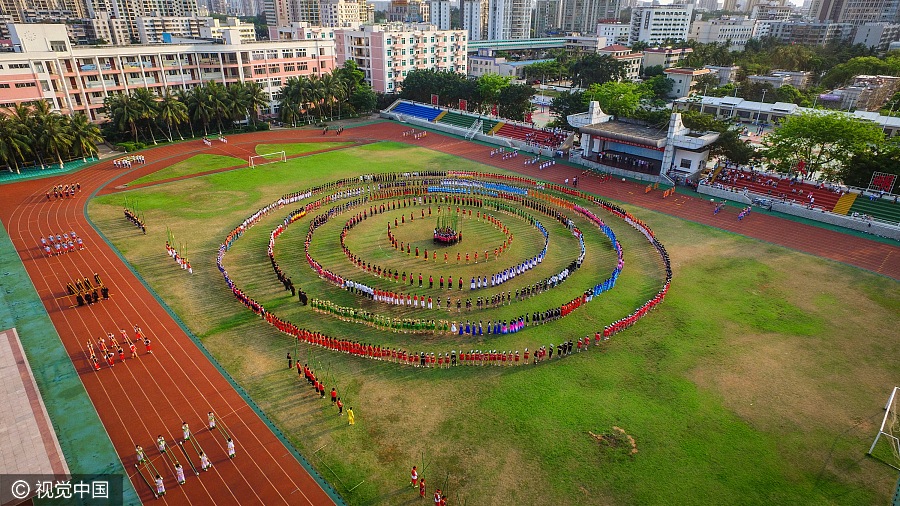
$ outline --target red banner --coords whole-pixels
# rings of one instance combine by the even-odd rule
[[[491,114],[494,116],[498,116],[498,108],[496,104],[493,104],[491,110]]]
[[[467,100],[465,99],[459,99],[459,109],[463,111],[467,111]]]
[[[439,105],[439,96],[436,94],[431,94],[431,104],[436,106]]]
[[[528,123],[532,123],[532,117],[533,119],[532,112],[527,112],[525,115],[525,122]]]

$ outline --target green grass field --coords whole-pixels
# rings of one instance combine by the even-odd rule
[[[259,155],[269,154],[278,151],[285,151],[286,156],[290,157],[315,151],[319,151],[352,145],[352,142],[318,142],[314,143],[289,143],[267,144],[258,144],[254,151]]]
[[[675,276],[667,300],[647,318],[598,349],[535,367],[426,370],[390,365],[299,347],[299,358],[312,364],[330,387],[335,384],[358,418],[353,428],[286,368],[285,353],[296,353],[294,342],[267,326],[232,299],[214,263],[220,240],[249,214],[285,193],[355,174],[410,170],[485,170],[476,163],[402,144],[378,143],[299,158],[255,169],[238,169],[126,193],[140,200],[148,228],[146,237],[121,218],[122,195],[102,196],[89,203],[90,218],[350,504],[399,504],[420,502],[408,481],[409,467],[417,464],[430,485],[443,487],[454,504],[888,504],[897,472],[865,456],[883,414],[882,407],[891,388],[900,383],[895,361],[900,345],[892,325],[900,314],[898,282],[857,269],[626,205],[652,227],[671,255]],[[616,219],[607,219],[625,249],[625,267],[616,290],[556,323],[476,345],[463,338],[389,333],[324,317],[289,300],[274,277],[265,253],[268,235],[290,209],[283,210],[246,232],[225,258],[230,276],[248,293],[281,316],[333,335],[429,351],[460,347],[508,349],[582,336],[625,314],[659,289],[660,263],[641,236]],[[586,232],[587,264],[555,291],[496,311],[505,315],[567,301],[592,279],[608,275],[615,257],[607,241]],[[301,255],[309,216],[281,235],[275,250],[282,268],[308,292],[352,305],[353,297],[312,277]],[[416,261],[375,250],[385,244],[385,220],[367,220],[348,236],[354,250],[417,270]],[[347,216],[341,215],[318,230],[310,251],[324,263],[351,274],[336,239]],[[196,274],[189,277],[164,256],[166,226],[185,244]],[[546,216],[540,219],[551,233],[550,264],[571,255],[572,239]],[[611,433],[616,425],[634,437],[638,453],[600,445],[589,435]],[[475,227],[461,245],[498,242],[497,230]],[[534,238],[519,221],[514,247],[532,251]],[[397,232],[420,238],[423,232],[408,224]],[[474,273],[475,265],[455,268]],[[511,227],[517,219],[503,216]]]
[[[247,162],[235,157],[211,154],[199,154],[174,164],[166,168],[139,178],[129,183],[133,186],[175,178],[188,176],[217,169],[238,166]]]

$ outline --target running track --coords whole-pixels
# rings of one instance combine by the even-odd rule
[[[25,266],[121,458],[144,502],[153,498],[147,487],[134,472],[134,445],[141,444],[166,479],[168,493],[162,501],[175,504],[327,504],[333,501],[268,428],[88,223],[84,213],[87,196],[96,191],[108,194],[124,183],[199,153],[232,155],[244,159],[258,142],[335,141],[335,135],[322,136],[318,130],[281,130],[230,137],[228,146],[216,141],[208,149],[199,140],[144,151],[148,163],[127,172],[113,168],[109,159],[69,176],[34,180],[3,186],[0,215]],[[704,199],[678,195],[664,200],[658,191],[645,194],[642,185],[580,176],[579,189],[867,269],[900,280],[899,247],[758,213],[739,223],[733,208],[714,216]],[[559,183],[580,175],[582,170],[561,165],[540,171],[534,166],[523,166],[524,156],[506,161],[489,157],[489,147],[431,132],[419,141],[400,134],[410,126],[387,122],[348,129],[340,140],[367,142],[381,139],[403,141]],[[84,358],[82,342],[122,328],[129,330],[136,322],[153,341],[155,353],[94,373]],[[216,465],[197,479],[188,470],[187,485],[178,488],[153,445],[156,434],[163,434],[169,442],[180,435],[181,421],[189,421],[196,438]],[[78,273],[89,276],[98,271],[111,291],[112,299],[91,307],[70,308],[70,298],[61,298],[65,284]],[[89,250],[45,259],[38,248],[41,236],[75,229]],[[232,431],[237,445],[237,459],[227,460],[224,441],[218,434],[203,430],[208,410],[214,410]],[[48,202],[44,194],[49,187],[79,181],[83,190],[73,199]]]

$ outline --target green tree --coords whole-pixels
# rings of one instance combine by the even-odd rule
[[[556,117],[552,125],[570,128],[566,118],[570,115],[584,112],[588,109],[589,101],[587,95],[579,91],[573,92],[565,91],[553,98],[549,108],[552,115]]]
[[[663,100],[667,99],[674,86],[674,81],[664,75],[657,75],[644,81],[643,85],[647,88],[655,99]]]
[[[650,66],[643,69],[643,77],[649,79],[658,76],[664,76],[664,67],[661,65],[653,65],[655,66]]]
[[[579,86],[583,88],[595,84],[602,84],[611,81],[618,81],[624,78],[625,74],[625,69],[623,64],[609,55],[602,55],[595,53],[587,55],[576,61],[571,66],[570,71],[574,81]]]
[[[377,102],[377,97],[375,93],[369,85],[364,82],[356,87],[349,99],[350,104],[358,113],[365,114],[370,112],[375,109]]]
[[[63,154],[67,153],[73,141],[73,137],[70,132],[67,117],[54,113],[47,115],[43,121],[39,136],[35,140],[36,144],[40,147],[41,151],[54,156],[59,163],[60,168],[64,168]]]
[[[839,173],[840,180],[846,185],[867,188],[874,172],[881,172],[894,174],[900,176],[900,139],[894,137],[878,144],[871,149],[853,154],[850,163],[847,163]]]
[[[642,100],[651,97],[649,90],[643,86],[628,82],[608,82],[598,85],[593,83],[584,94],[590,99],[598,101],[604,112],[619,117],[631,117],[640,107]]]
[[[159,119],[166,124],[168,131],[168,141],[173,142],[172,126],[177,126],[188,121],[188,112],[187,105],[181,101],[179,97],[171,92],[171,90],[167,88],[160,97],[157,107]]]
[[[799,104],[804,98],[803,92],[791,85],[784,85],[774,90],[774,94],[777,101],[781,102]]]
[[[141,105],[128,94],[108,95],[104,100],[104,111],[108,114],[112,121],[120,131],[130,131],[133,142],[137,142],[138,136],[137,124],[142,118]]]
[[[758,158],[760,154],[748,141],[740,139],[739,127],[716,118],[713,115],[696,111],[684,111],[682,115],[682,121],[684,125],[694,131],[703,132],[719,132],[719,137],[710,147],[710,154],[724,157],[738,164],[745,165]]]
[[[534,96],[535,92],[533,87],[523,84],[510,84],[500,90],[498,97],[498,112],[501,117],[524,121],[526,114],[534,110],[530,99]]]
[[[805,162],[808,171],[813,172],[821,171],[828,180],[838,180],[840,174],[853,155],[864,153],[883,141],[884,134],[881,128],[874,123],[840,113],[825,113],[816,111],[803,113],[786,117],[775,131],[766,137],[763,155],[782,172],[791,172],[801,160]]]
[[[491,106],[498,103],[501,91],[510,85],[511,77],[507,76],[501,76],[498,74],[487,74],[480,76],[477,80],[477,89],[483,104]]]
[[[0,159],[8,168],[10,172],[14,171],[20,173],[19,164],[24,162],[27,154],[30,150],[31,140],[23,126],[12,114],[6,114],[0,113]]]
[[[71,144],[75,149],[76,154],[81,155],[84,161],[88,156],[93,156],[97,154],[97,145],[103,141],[99,127],[95,124],[91,123],[87,116],[83,113],[77,113],[68,120],[69,133],[71,137]]]

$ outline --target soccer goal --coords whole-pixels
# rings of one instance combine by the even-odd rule
[[[253,167],[270,163],[279,162],[286,162],[286,151],[281,151],[260,155],[256,155],[248,157],[248,163],[249,167]]]
[[[894,387],[885,407],[885,413],[878,433],[868,453],[871,456],[884,462],[895,469],[900,470],[900,387]]]

